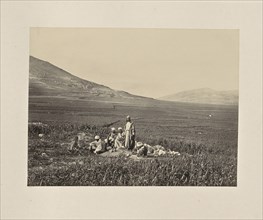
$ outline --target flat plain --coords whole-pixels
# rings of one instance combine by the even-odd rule
[[[28,185],[33,186],[42,185],[57,186],[61,185],[72,186],[176,186],[237,186],[237,155],[238,125],[238,105],[216,105],[194,104],[154,100],[131,102],[111,101],[81,97],[67,96],[35,96],[31,95],[29,99],[28,156]],[[139,160],[133,160],[124,156],[112,157],[95,156],[84,150],[80,153],[75,155],[68,152],[67,148],[75,136],[80,133],[85,134],[85,140],[82,144],[84,148],[98,134],[104,139],[110,131],[110,127],[123,127],[127,115],[131,116],[135,124],[136,130],[136,140],[152,145],[161,145],[167,149],[178,151],[182,155],[175,157],[144,158]]]

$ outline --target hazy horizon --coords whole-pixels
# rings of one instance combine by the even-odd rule
[[[176,29],[137,29],[103,28],[31,28],[30,33],[30,55],[42,60],[46,61],[74,75],[83,79],[107,86],[113,89],[126,91],[133,94],[143,96],[157,98],[177,93],[181,91],[204,88],[209,88],[220,91],[231,90],[238,90],[239,34],[238,30],[210,30]]]

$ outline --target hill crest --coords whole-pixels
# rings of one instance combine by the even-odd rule
[[[145,97],[134,95],[124,91],[118,91],[110,88],[106,86],[77,77],[66,71],[46,61],[30,56],[29,65],[29,94],[42,96],[49,95],[53,96],[54,95],[77,96],[84,97],[106,98],[129,99],[151,99]]]
[[[219,91],[211,89],[212,88],[202,88],[198,89],[188,90],[165,96],[164,96],[159,99],[169,101],[184,102],[191,103],[210,104],[219,104],[230,105],[234,105],[238,104],[238,90]]]

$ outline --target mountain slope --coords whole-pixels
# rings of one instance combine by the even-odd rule
[[[162,100],[172,101],[183,102],[193,103],[208,104],[217,104],[234,105],[238,104],[238,92],[237,90],[223,91],[218,91],[211,89],[207,88],[203,88],[201,89],[197,89],[185,91],[170,95],[159,98]]]
[[[144,97],[133,95],[123,91],[117,91],[105,86],[79,78],[45,61],[38,59],[34,57],[30,56],[29,75],[29,95],[40,95],[44,96],[46,95],[51,96],[55,95],[72,96],[80,96],[102,98],[110,98],[133,99],[141,99]]]

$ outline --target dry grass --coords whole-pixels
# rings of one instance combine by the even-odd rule
[[[143,129],[139,136],[140,140],[152,144],[160,144],[167,148],[181,152],[181,156],[175,157],[166,157],[150,158],[137,161],[132,160],[123,156],[112,158],[107,158],[99,156],[95,156],[84,150],[79,154],[75,155],[68,153],[65,143],[69,143],[72,138],[79,132],[85,132],[90,139],[96,134],[100,134],[104,138],[107,134],[108,130],[104,127],[79,123],[48,123],[45,125],[29,125],[28,185],[33,186],[140,186],[237,186],[237,149],[235,145],[231,144],[225,138],[225,142],[211,144],[211,140],[201,143],[185,140],[166,138],[161,134],[149,138],[147,134],[147,128]],[[37,135],[44,134],[42,138]],[[42,157],[43,153],[45,153],[46,157]]]

